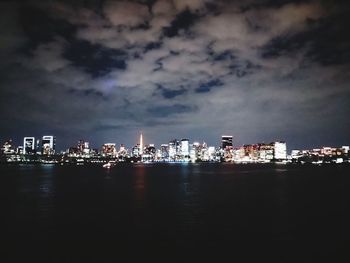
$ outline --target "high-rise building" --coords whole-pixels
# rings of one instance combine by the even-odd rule
[[[42,146],[40,142],[40,139],[37,139],[36,141],[35,150],[36,154],[40,155],[41,153],[42,155]]]
[[[154,144],[148,144],[150,145],[145,145],[141,160],[144,161],[153,161],[155,159],[156,155],[156,149]]]
[[[190,150],[190,158],[192,161],[193,162],[198,161],[196,160],[201,159],[201,146],[199,142],[195,142],[191,145]]]
[[[4,154],[13,154],[15,151],[14,146],[11,139],[10,139],[6,141],[3,145],[1,149],[1,153]]]
[[[23,146],[18,146],[16,150],[16,153],[20,155],[23,154]]]
[[[181,156],[184,158],[189,156],[189,140],[187,139],[182,139],[181,142]]]
[[[23,144],[23,153],[26,154],[34,154],[35,152],[35,138],[33,137],[24,137]]]
[[[215,155],[215,147],[213,146],[209,146],[208,149],[208,153],[209,161],[214,161],[216,156]]]
[[[71,147],[69,151],[70,151],[71,154],[78,156],[90,156],[88,155],[93,154],[93,149],[90,148],[90,143],[86,141],[81,139],[80,141],[79,139],[77,146],[75,147]]]
[[[102,155],[106,157],[115,157],[116,155],[116,150],[115,143],[105,143],[104,145],[103,143],[102,150]]]
[[[77,146],[77,153],[78,155],[82,155],[84,151],[85,147],[85,143],[87,143],[83,140],[79,140]]]
[[[118,156],[123,157],[127,156],[128,151],[127,150],[124,145],[125,144],[121,144],[118,152]]]
[[[169,142],[168,150],[169,158],[169,159],[174,160],[175,160],[179,151],[179,143],[177,139],[175,139]]]
[[[84,147],[83,152],[86,156],[87,155],[90,153],[90,147],[89,142],[85,141],[84,143]]]
[[[287,158],[287,150],[286,143],[281,141],[277,142],[275,142],[273,143],[274,147],[274,159],[279,160],[286,160]]]
[[[233,146],[233,136],[227,135],[223,135],[221,141],[222,145],[222,149],[232,148]]]
[[[156,151],[155,145],[153,144],[148,144],[150,145],[145,145],[144,150],[143,152],[147,154],[155,155]]]
[[[162,159],[167,159],[169,156],[169,148],[168,144],[162,144],[160,148],[161,156]]]
[[[56,142],[56,137],[54,136],[43,136],[42,139],[41,153],[44,155],[51,155],[55,154]]]
[[[135,145],[134,147],[132,147],[131,151],[131,155],[134,157],[140,157],[141,153],[140,155],[140,145],[139,144]]]
[[[258,160],[261,161],[266,162],[270,162],[274,157],[274,144],[269,144],[261,143],[259,144],[258,145]]]

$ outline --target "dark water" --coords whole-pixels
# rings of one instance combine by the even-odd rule
[[[252,165],[210,164],[121,164],[109,171],[100,167],[22,166],[0,166],[1,224],[1,262],[123,262],[132,261],[193,262],[205,260],[217,262],[254,262],[258,261],[293,262],[318,262],[322,259],[332,262],[349,262],[348,251],[350,236],[350,166]]]

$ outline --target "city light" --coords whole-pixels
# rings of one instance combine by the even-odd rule
[[[143,134],[141,133],[137,144],[130,148],[126,148],[124,144],[120,144],[119,151],[115,143],[105,143],[98,149],[92,149],[89,142],[83,140],[79,140],[76,146],[71,146],[67,150],[57,153],[56,148],[56,137],[51,135],[42,137],[41,142],[33,137],[24,137],[23,144],[16,148],[12,140],[8,140],[3,143],[1,150],[1,162],[18,163],[81,164],[129,162],[133,163],[184,162],[213,162],[246,163],[310,163],[314,164],[331,163],[344,163],[349,162],[349,146],[343,146],[339,148],[329,147],[323,147],[318,149],[306,150],[291,150],[290,155],[287,154],[287,144],[283,141],[277,141],[266,144],[267,143],[248,144],[240,146],[235,146],[233,142],[233,136],[225,135],[221,136],[221,147],[209,146],[204,142],[200,143],[197,141],[192,142],[188,139],[184,138],[180,140],[174,138],[167,143],[161,144],[159,149],[153,144],[144,144]]]

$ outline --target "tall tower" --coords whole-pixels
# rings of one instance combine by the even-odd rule
[[[140,155],[143,154],[143,136],[141,132],[140,137],[140,152],[139,150]]]

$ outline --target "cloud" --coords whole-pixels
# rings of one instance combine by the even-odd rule
[[[167,99],[172,99],[178,96],[185,94],[187,91],[188,90],[181,86],[179,89],[175,90],[165,88],[161,86],[158,86],[158,88],[161,92],[162,96]]]
[[[185,0],[174,0],[173,2],[175,7],[179,12],[183,12],[185,10],[189,10],[193,12],[200,11],[201,9],[205,9],[205,4],[212,1],[198,0],[187,1]]]
[[[173,136],[185,136],[193,139],[208,138],[210,143],[216,144],[222,132],[235,135],[235,144],[249,143],[279,139],[298,141],[305,144],[317,144],[311,134],[325,130],[324,138],[331,142],[330,138],[334,131],[326,127],[337,127],[337,143],[343,143],[348,137],[349,122],[346,117],[349,110],[349,41],[345,25],[348,19],[345,8],[325,8],[322,1],[282,1],[272,5],[270,1],[251,1],[243,3],[236,1],[107,1],[98,5],[88,2],[71,5],[64,1],[38,2],[23,4],[6,4],[9,15],[0,16],[9,26],[1,37],[3,48],[0,52],[4,59],[0,63],[1,104],[2,120],[6,129],[0,135],[7,136],[12,133],[22,134],[23,127],[32,123],[31,132],[40,134],[43,126],[56,134],[68,134],[67,138],[95,136],[96,143],[113,140],[131,145],[133,141],[129,134],[142,129],[149,139],[159,143],[165,142]],[[19,109],[14,114],[13,105],[17,105]]]
[[[195,111],[196,109],[195,107],[191,107],[187,105],[177,104],[173,104],[175,105],[168,105],[152,107],[148,108],[148,112],[158,117],[167,117],[174,114],[179,114],[191,112]]]
[[[114,26],[118,26],[135,27],[140,25],[146,22],[149,17],[149,13],[148,9],[146,5],[139,4],[135,2],[127,1],[108,1],[104,6],[103,10],[105,15]]]
[[[33,51],[33,57],[26,62],[30,63],[30,66],[40,68],[50,72],[56,71],[66,67],[71,63],[61,55],[64,49],[63,44],[60,40],[52,42],[41,44]]]

